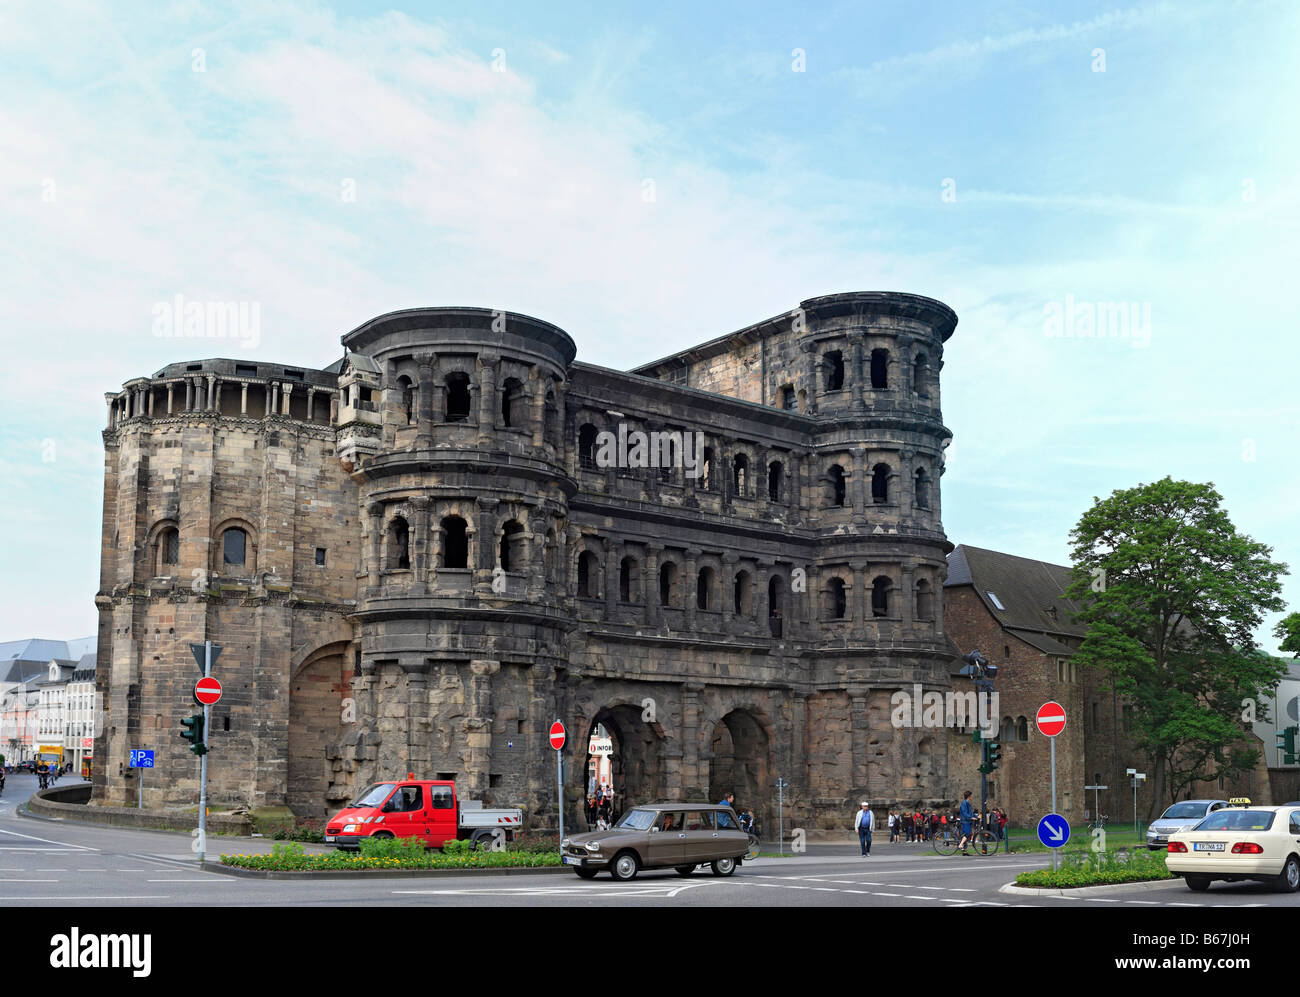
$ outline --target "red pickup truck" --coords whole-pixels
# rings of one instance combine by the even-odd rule
[[[459,801],[453,781],[417,780],[408,775],[408,779],[374,783],[347,807],[328,821],[324,838],[325,843],[341,848],[358,848],[361,838],[419,838],[429,847],[441,847],[450,839],[468,839],[478,848],[502,848],[522,828],[522,811],[516,808],[485,809],[476,801]]]

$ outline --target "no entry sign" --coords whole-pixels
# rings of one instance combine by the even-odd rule
[[[222,686],[216,678],[206,677],[197,681],[194,688],[194,699],[202,705],[209,706],[218,702],[222,695]]]
[[[566,731],[564,725],[557,719],[551,726],[549,734],[550,743],[551,747],[557,751],[562,749],[566,740]]]
[[[1066,719],[1064,708],[1058,703],[1053,700],[1040,707],[1036,717],[1036,725],[1040,733],[1046,736],[1054,738],[1064,730]]]

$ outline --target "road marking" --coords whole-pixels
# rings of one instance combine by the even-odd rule
[[[60,881],[57,879],[0,879],[0,883],[55,883]]]
[[[70,900],[155,900],[170,899],[170,895],[115,896],[52,896],[44,895],[32,897],[10,896],[0,896],[0,901],[13,902],[17,901],[28,902],[36,902],[41,901],[59,903],[64,903]]]
[[[222,876],[217,876],[216,879],[210,878],[182,879],[150,879],[146,882],[153,883],[211,883],[218,882],[224,885],[232,881]]]
[[[56,850],[67,849],[97,852],[101,849],[84,846],[75,845],[38,837],[0,828],[0,834],[10,835],[28,840],[41,842],[47,844],[59,846],[59,849],[44,849],[47,850]],[[9,850],[21,850],[19,846],[0,846]]]

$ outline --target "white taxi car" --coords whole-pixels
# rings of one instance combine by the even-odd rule
[[[1294,892],[1300,889],[1300,806],[1255,806],[1239,804],[1213,812],[1194,827],[1171,834],[1166,859],[1167,870],[1183,877],[1189,890],[1206,891],[1212,881],[1263,880],[1280,890]]]

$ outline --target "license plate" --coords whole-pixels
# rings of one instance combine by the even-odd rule
[[[1198,842],[1194,844],[1194,851],[1204,851],[1221,852],[1225,850],[1225,843],[1207,842]]]
[[[562,862],[566,865],[582,865],[582,859],[568,856],[564,856]]]
[[[335,840],[335,836],[329,835],[324,836],[324,841],[328,843],[328,842],[332,842]]]

